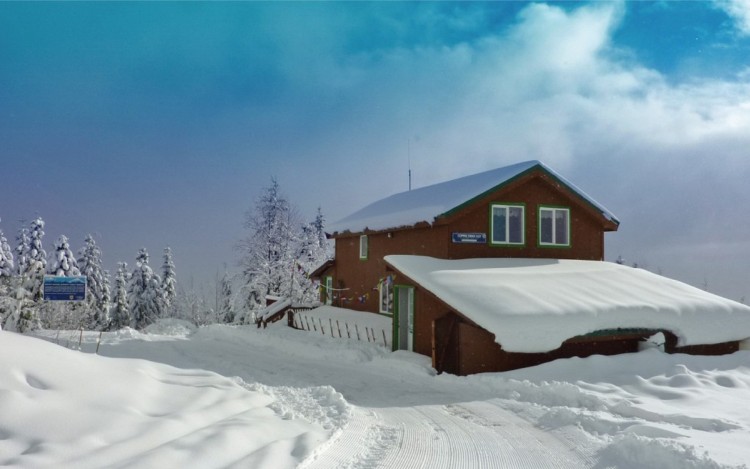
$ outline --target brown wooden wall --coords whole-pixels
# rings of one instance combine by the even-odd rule
[[[449,344],[436,344],[435,348],[436,352],[445,352],[439,358],[439,371],[460,375],[466,375],[485,372],[499,372],[532,366],[563,358],[586,357],[593,355],[613,355],[638,352],[641,340],[646,338],[648,333],[641,336],[630,334],[598,337],[593,339],[572,338],[565,342],[557,349],[543,353],[518,353],[506,352],[496,343],[494,334],[469,323],[459,321],[457,327],[453,327],[450,337],[444,335],[440,338],[451,340]],[[667,348],[666,353],[681,353],[697,355],[720,355],[733,353],[739,350],[739,341],[731,341],[726,343]],[[433,366],[438,361],[433,354]]]
[[[385,232],[368,232],[369,251],[367,260],[359,260],[359,234],[336,236],[335,267],[325,274],[334,276],[334,286],[348,288],[336,304],[340,306],[358,310],[378,312],[378,294],[377,287],[379,280],[389,274],[383,258],[389,254],[421,255],[447,259],[506,257],[599,260],[604,258],[604,227],[602,217],[586,203],[570,193],[544,174],[532,173],[490,194],[432,225],[423,224],[415,228]],[[481,232],[489,235],[490,207],[492,203],[525,203],[525,224],[526,230],[525,247],[497,247],[490,244],[457,244],[452,242],[452,232]],[[539,247],[537,241],[537,210],[540,205],[562,206],[570,208],[571,232],[571,246],[562,248]],[[361,297],[366,297],[364,302],[359,301]]]
[[[589,209],[542,177],[532,177],[496,193],[487,196],[456,216],[448,219],[446,238],[447,258],[452,259],[487,257],[554,258],[561,259],[603,260],[604,256],[604,228],[601,221],[594,216]],[[521,247],[499,247],[488,244],[453,244],[450,237],[452,232],[485,232],[489,236],[489,226],[490,206],[494,203],[525,203],[525,244]],[[570,209],[571,247],[542,247],[538,245],[538,210],[539,206],[562,206]]]

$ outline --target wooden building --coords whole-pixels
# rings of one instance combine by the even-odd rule
[[[335,240],[335,259],[321,266],[313,275],[321,279],[322,302],[351,309],[394,316],[393,348],[412,350],[432,357],[436,369],[461,374],[517,368],[560,356],[623,352],[632,348],[632,342],[618,345],[611,341],[599,347],[568,345],[566,351],[554,355],[523,354],[519,357],[497,359],[500,348],[497,338],[460,311],[441,300],[432,292],[387,261],[385,257],[396,255],[419,256],[445,260],[476,259],[567,259],[598,261],[604,260],[604,233],[618,229],[619,221],[613,214],[566,179],[539,161],[529,161],[393,195],[373,203],[329,227],[330,236]],[[484,356],[483,360],[465,359],[470,356]]]

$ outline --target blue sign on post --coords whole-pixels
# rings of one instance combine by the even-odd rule
[[[483,244],[487,244],[487,238],[486,233],[468,233],[452,232],[452,242],[455,243]]]
[[[86,286],[86,276],[69,277],[45,276],[43,287],[44,300],[49,301],[81,301],[85,300]]]

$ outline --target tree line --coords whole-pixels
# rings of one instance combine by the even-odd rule
[[[113,293],[110,283],[110,273],[102,268],[102,252],[92,235],[87,236],[77,256],[72,252],[67,236],[61,235],[54,243],[49,255],[43,247],[45,221],[40,217],[31,222],[29,226],[20,228],[16,238],[16,246],[13,250],[4,234],[0,229],[0,325],[3,329],[21,332],[26,332],[41,328],[62,329],[113,330],[128,327],[142,329],[161,317],[167,316],[175,301],[175,271],[170,247],[165,248],[161,276],[153,272],[149,264],[149,256],[145,248],[139,251],[133,271],[128,271],[126,262],[119,262]],[[43,285],[45,276],[69,277],[86,276],[86,295],[84,301],[44,301]]]
[[[143,329],[160,318],[171,317],[189,320],[199,325],[215,322],[245,324],[254,322],[255,314],[265,306],[267,297],[288,297],[296,304],[310,304],[318,300],[318,286],[308,275],[333,255],[324,231],[324,216],[319,208],[313,222],[303,222],[297,211],[281,191],[277,181],[273,178],[270,185],[262,190],[254,205],[245,215],[246,236],[237,243],[240,272],[232,275],[226,270],[216,286],[216,306],[212,309],[193,289],[179,289],[171,249],[165,247],[159,274],[149,266],[150,256],[145,248],[139,249],[133,270],[129,270],[127,262],[118,262],[114,278],[102,266],[102,253],[93,236],[88,235],[76,256],[71,249],[68,238],[63,234],[55,241],[49,254],[43,249],[45,221],[40,217],[19,229],[13,249],[0,228],[0,327],[6,330],[25,332],[41,328],[58,329],[115,330],[127,327]],[[85,301],[43,301],[43,283],[45,275],[66,277],[85,276],[87,284]]]

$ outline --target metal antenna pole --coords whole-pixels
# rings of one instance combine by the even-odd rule
[[[411,190],[411,175],[410,156],[410,144],[411,138],[409,138],[408,141],[408,188],[410,192]]]

